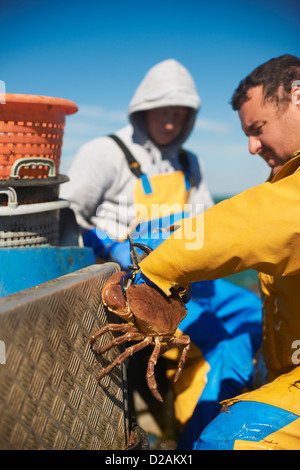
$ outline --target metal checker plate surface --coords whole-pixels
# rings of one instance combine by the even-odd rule
[[[112,273],[118,270],[118,265],[109,262],[103,265],[94,265],[29,289],[24,290],[0,300],[0,339],[6,350],[5,364],[0,364],[0,449],[68,449],[113,450],[122,449],[126,446],[128,431],[127,388],[124,365],[113,370],[98,384],[97,377],[101,370],[119,355],[120,351],[116,347],[101,356],[92,351],[88,343],[90,334],[104,324],[118,321],[116,316],[107,312],[102,303],[101,292],[104,283]],[[106,344],[113,337],[110,332],[101,337],[102,344]]]

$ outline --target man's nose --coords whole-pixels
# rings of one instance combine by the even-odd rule
[[[165,126],[166,130],[170,131],[174,130],[174,123],[172,121],[168,120],[165,124]]]
[[[258,153],[262,146],[259,138],[255,136],[249,136],[249,140],[248,142],[249,148],[249,152],[253,155],[258,154]]]
[[[173,131],[175,127],[175,116],[173,112],[174,111],[168,110],[169,111],[164,113],[163,122],[164,128],[169,131]]]

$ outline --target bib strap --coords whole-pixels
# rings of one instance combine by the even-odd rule
[[[132,154],[127,147],[119,137],[115,135],[109,135],[108,137],[112,138],[119,146],[123,151],[128,163],[130,169],[137,178],[140,178],[143,174],[143,173],[140,168],[140,165],[136,160]]]
[[[185,150],[181,148],[180,151],[179,160],[184,172],[185,176],[185,180],[186,190],[189,191],[194,184],[194,180],[190,172],[189,164],[189,160],[187,154]]]

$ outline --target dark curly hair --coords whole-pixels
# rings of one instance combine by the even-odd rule
[[[300,80],[300,59],[295,56],[286,54],[272,59],[258,67],[244,79],[240,83],[233,95],[230,102],[234,110],[239,110],[242,104],[249,99],[248,94],[249,89],[262,85],[263,89],[264,101],[269,100],[275,102],[277,106],[281,105],[286,106],[290,99],[290,94],[292,87],[292,83],[296,80]]]

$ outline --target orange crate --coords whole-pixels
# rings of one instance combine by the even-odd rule
[[[0,104],[0,179],[9,179],[13,163],[20,159],[24,159],[28,158],[28,166],[21,165],[18,178],[47,178],[49,169],[49,165],[43,165],[43,159],[49,159],[53,160],[56,168],[56,176],[59,176],[59,169],[63,140],[65,121],[66,115],[72,114],[77,112],[78,108],[76,104],[68,100],[57,98],[33,95],[11,94],[5,94],[5,103]],[[30,163],[38,158],[38,164]]]

